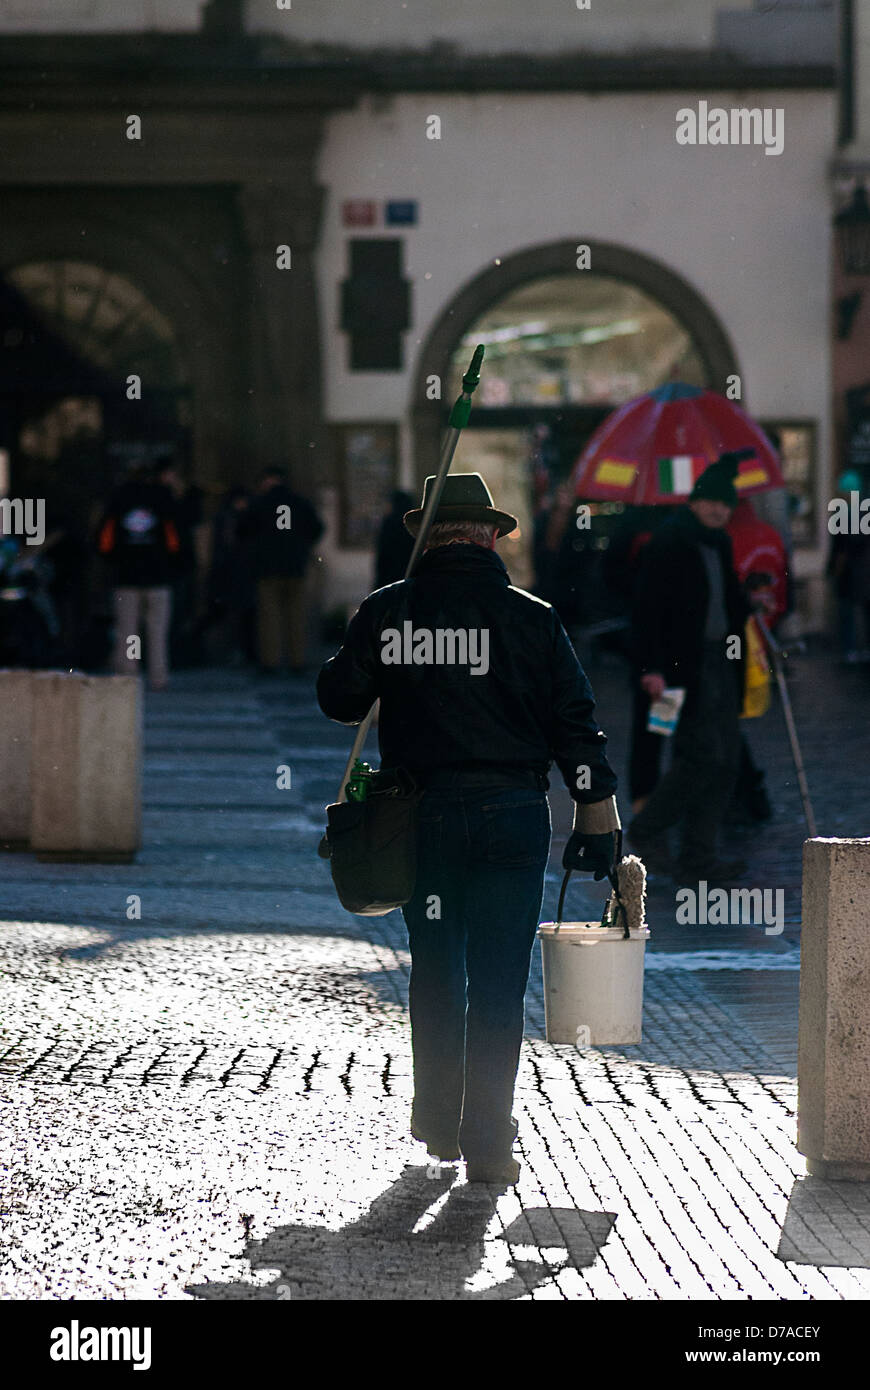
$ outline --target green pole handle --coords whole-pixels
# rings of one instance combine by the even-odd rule
[[[456,401],[452,409],[448,424],[450,428],[461,429],[467,425],[470,415],[472,401],[471,398],[480,380],[480,371],[486,347],[480,343],[475,350],[469,367],[462,379],[462,392]]]
[[[477,345],[467,371],[463,377],[462,382],[463,390],[469,394],[473,393],[480,380],[480,372],[485,352],[485,347],[482,343]]]
[[[443,443],[436,482],[429,499],[406,571],[405,578],[410,578],[437,507],[444,480],[449,470],[461,430],[469,421],[473,393],[479,383],[481,368],[485,352],[485,344],[478,344],[462,381],[462,391],[453,406],[448,424],[448,431]],[[345,801],[345,787],[356,759],[360,756],[377,706],[376,700],[365,718],[359,725],[337,795],[337,802]],[[319,847],[320,858],[329,858],[328,840],[324,834]]]

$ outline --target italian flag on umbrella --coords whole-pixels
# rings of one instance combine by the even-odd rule
[[[658,459],[658,486],[661,493],[672,495],[690,493],[696,480],[705,470],[709,463],[705,455],[679,455]]]
[[[713,391],[674,382],[629,402],[609,415],[594,433],[576,465],[572,477],[576,498],[588,500],[617,500],[637,505],[676,504],[687,499],[699,475],[724,452],[752,449],[754,456],[739,462],[736,485],[739,496],[785,486],[776,452],[761,428],[738,405]]]

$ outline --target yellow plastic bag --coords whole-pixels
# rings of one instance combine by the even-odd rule
[[[754,619],[750,617],[747,621],[745,629],[746,651],[744,700],[740,718],[756,718],[764,714],[770,706],[770,671],[766,648]]]

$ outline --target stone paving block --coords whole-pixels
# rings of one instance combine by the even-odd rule
[[[720,1298],[735,1297],[738,1290],[744,1294],[748,1282],[760,1290],[764,1283],[756,1278],[758,1271],[747,1262],[731,1231],[731,1239],[720,1244],[708,1236],[705,1240],[700,1232],[711,1229],[715,1234],[718,1211],[705,1191],[706,1183],[695,1181],[697,1169],[694,1152],[684,1161],[672,1143],[662,1143],[655,1122],[644,1125],[643,1140],[653,1158],[652,1171],[657,1168],[663,1180],[656,1184],[656,1196],[663,1218],[684,1247],[689,1258],[713,1295]],[[614,1112],[608,1118],[617,1130],[626,1118]],[[766,1286],[764,1296],[770,1296],[770,1288]],[[674,1131],[671,1124],[668,1129],[669,1138]]]

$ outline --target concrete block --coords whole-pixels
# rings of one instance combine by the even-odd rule
[[[816,839],[805,841],[803,863],[803,915],[801,949],[798,1068],[798,1149],[807,1159],[807,1171],[816,1177],[870,1181],[870,839]]]
[[[0,800],[0,846],[9,849],[26,848],[29,840],[31,815],[31,767],[32,673],[26,670],[0,669],[0,782],[2,789]]]
[[[138,676],[90,676],[77,673],[40,672],[33,674],[33,733],[31,845],[38,858],[122,861],[131,859],[141,844],[142,696]]]

